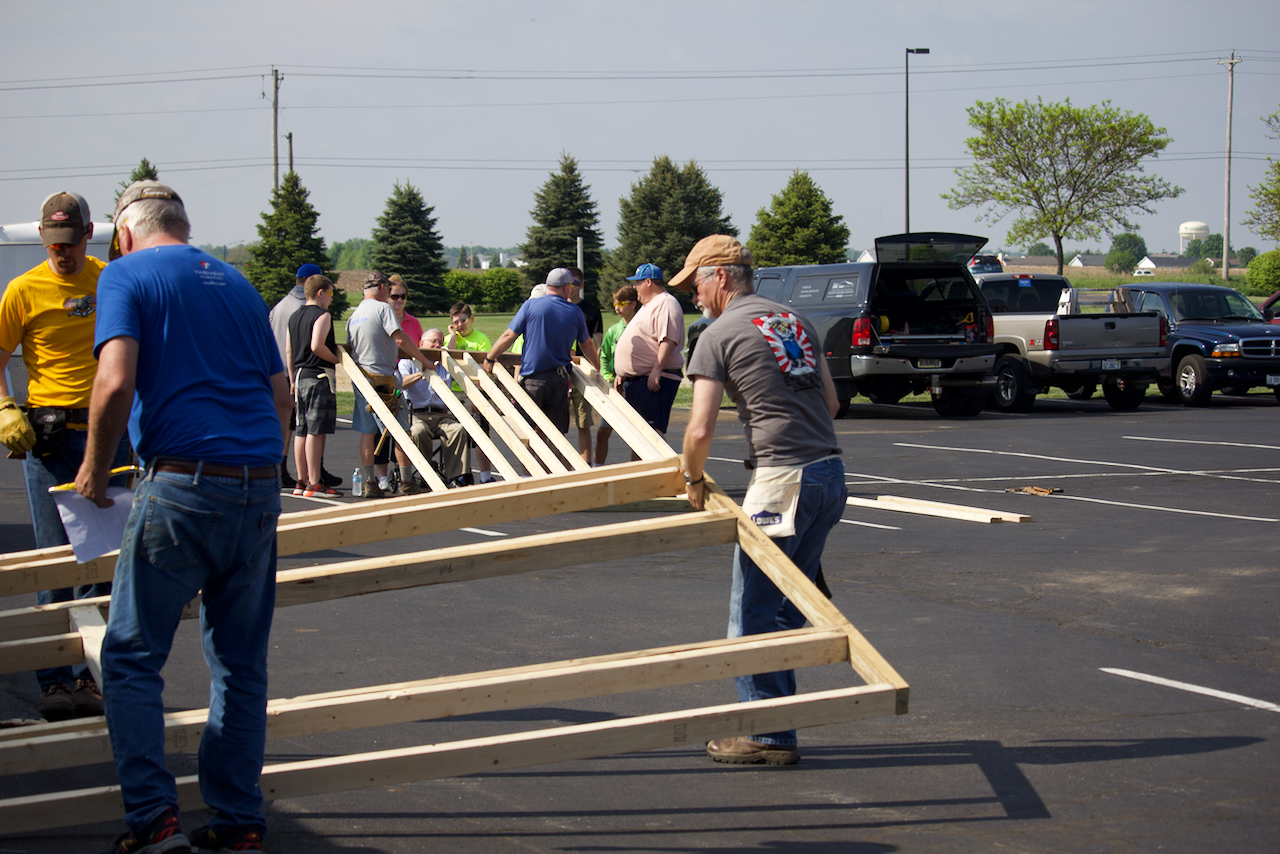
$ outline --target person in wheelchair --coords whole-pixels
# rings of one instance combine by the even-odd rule
[[[441,441],[441,476],[450,488],[468,484],[469,439],[463,427],[449,410],[440,396],[431,386],[429,375],[418,369],[411,359],[401,359],[397,367],[404,395],[411,407],[410,437],[429,460],[433,453],[433,441]],[[444,333],[438,328],[432,327],[424,333],[419,346],[425,350],[440,350],[444,345]],[[433,371],[447,386],[450,381],[449,373],[438,361],[428,362]]]

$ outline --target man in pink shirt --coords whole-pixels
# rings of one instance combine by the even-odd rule
[[[639,266],[635,275],[627,278],[634,283],[642,307],[628,324],[618,342],[615,357],[615,386],[650,425],[662,435],[667,431],[671,409],[682,378],[684,331],[683,313],[679,301],[664,287],[662,270],[655,265],[646,263]]]

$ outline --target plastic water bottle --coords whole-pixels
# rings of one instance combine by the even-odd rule
[[[360,468],[356,467],[353,472],[351,483],[352,483],[352,497],[363,497],[363,483],[362,472]]]

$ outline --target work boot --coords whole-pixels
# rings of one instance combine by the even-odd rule
[[[92,678],[81,678],[75,680],[73,687],[72,694],[76,717],[93,717],[103,715],[104,710],[102,696],[99,687]]]
[[[76,714],[76,707],[71,686],[65,683],[52,683],[41,686],[40,712],[46,721],[54,722],[67,720],[73,718]]]

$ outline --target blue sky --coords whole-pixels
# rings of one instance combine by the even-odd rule
[[[795,167],[809,171],[843,216],[859,249],[903,226],[904,49],[928,46],[930,55],[911,57],[911,224],[915,230],[955,230],[984,235],[1003,248],[1009,222],[975,222],[976,210],[950,211],[939,198],[966,164],[967,106],[994,98],[1101,103],[1148,115],[1174,142],[1147,170],[1187,189],[1136,220],[1150,250],[1177,250],[1177,225],[1193,218],[1223,230],[1227,71],[1216,62],[1236,50],[1232,193],[1232,245],[1275,249],[1238,224],[1270,157],[1280,157],[1280,140],[1267,139],[1260,117],[1280,109],[1280,4],[1272,2],[916,2],[652,0],[648,2],[302,2],[123,3],[77,6],[50,21],[43,4],[6,4],[0,68],[0,223],[31,221],[44,195],[63,188],[83,193],[99,218],[108,210],[118,183],[144,155],[184,197],[193,219],[195,242],[251,242],[271,194],[271,67],[282,71],[280,134],[293,133],[295,163],[329,242],[368,235],[395,181],[410,181],[434,207],[445,244],[515,245],[524,239],[534,196],[564,151],[577,158],[598,206],[607,247],[616,244],[618,201],[659,155],[701,163],[743,236]]]

